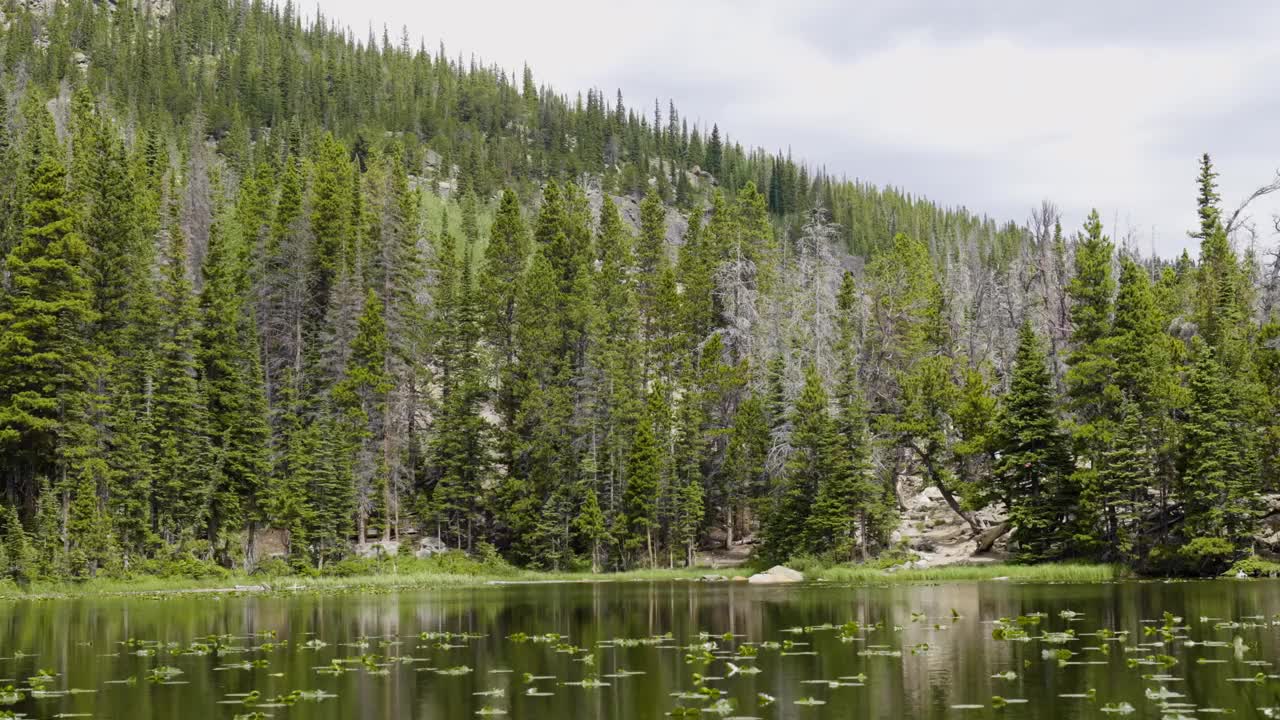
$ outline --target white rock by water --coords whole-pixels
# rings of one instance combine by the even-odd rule
[[[781,584],[801,582],[804,580],[804,574],[784,566],[777,565],[762,573],[758,573],[748,578],[749,584]]]

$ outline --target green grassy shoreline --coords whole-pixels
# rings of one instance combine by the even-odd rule
[[[10,583],[0,587],[0,599],[24,599],[143,595],[151,594],[360,591],[382,591],[436,588],[459,588],[528,583],[585,583],[663,581],[699,581],[705,576],[743,577],[756,571],[750,567],[726,568],[704,567],[638,570],[612,573],[550,572],[481,566],[460,571],[423,568],[412,562],[388,564],[377,572],[347,576],[269,576],[236,574],[208,578],[162,577],[100,578],[79,582],[34,582],[23,588]],[[980,564],[911,569],[890,572],[874,566],[846,565],[806,568],[806,579],[817,582],[863,584],[894,584],[936,582],[995,581],[1030,582],[1105,582],[1127,577],[1126,571],[1116,566],[1083,564],[1010,565],[1002,564]]]

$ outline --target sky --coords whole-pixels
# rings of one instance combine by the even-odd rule
[[[379,36],[384,23],[397,38],[402,27],[433,49],[442,41],[448,52],[517,70],[527,61],[539,82],[571,95],[595,86],[610,98],[620,88],[627,103],[650,112],[656,97],[665,112],[669,98],[686,119],[717,124],[739,143],[783,151],[835,174],[902,188],[941,203],[1023,223],[1045,198],[1059,205],[1067,231],[1079,228],[1090,208],[1097,207],[1111,236],[1168,257],[1191,244],[1186,232],[1195,226],[1197,157],[1207,151],[1214,157],[1225,209],[1232,210],[1253,190],[1274,180],[1280,165],[1280,138],[1274,119],[1280,109],[1276,80],[1280,75],[1280,3],[1222,0],[1213,3],[1176,0],[1078,0],[1068,3],[1030,3],[1023,0],[866,0],[859,2],[712,0],[650,0],[624,3],[595,0],[463,1],[319,0],[319,10],[364,35],[371,24]],[[1250,207],[1259,250],[1278,244],[1271,214],[1280,212],[1279,193]]]

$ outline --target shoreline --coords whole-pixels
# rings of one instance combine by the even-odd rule
[[[33,583],[25,589],[11,583],[0,587],[0,600],[81,599],[85,598],[167,596],[198,594],[228,595],[378,591],[407,591],[423,589],[458,589],[549,584],[581,584],[635,582],[703,582],[710,585],[732,584],[747,585],[743,578],[757,571],[750,567],[723,568],[701,567],[592,573],[519,570],[468,573],[429,571],[386,572],[349,576],[284,576],[269,578],[244,574],[202,579],[147,576],[123,579],[94,579],[83,582]],[[1012,565],[994,563],[894,570],[862,565],[840,565],[804,569],[805,581],[797,587],[811,587],[815,584],[858,584],[873,585],[983,581],[1002,582],[1093,583],[1135,578],[1117,566],[1072,564]]]

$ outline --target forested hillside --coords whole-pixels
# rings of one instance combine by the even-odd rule
[[[571,98],[519,74],[379,35],[360,40],[323,19],[301,20],[292,5],[195,0],[174,3],[6,2],[0,44],[0,569],[17,580],[163,571],[208,563],[244,567],[260,559],[249,539],[266,527],[287,531],[287,560],[301,570],[334,563],[358,541],[432,535],[455,547],[535,567],[608,569],[688,563],[699,546],[754,537],[766,562],[804,554],[851,561],[893,550],[904,482],[934,484],[979,533],[978,507],[999,507],[1018,560],[1100,558],[1155,572],[1216,573],[1255,549],[1280,450],[1280,325],[1274,321],[1277,268],[1233,247],[1208,155],[1187,198],[1200,204],[1199,258],[1161,264],[1109,239],[1096,214],[1078,231],[1064,230],[1048,202],[1019,227],[828,173],[685,122],[673,104],[637,110],[595,88]]]

